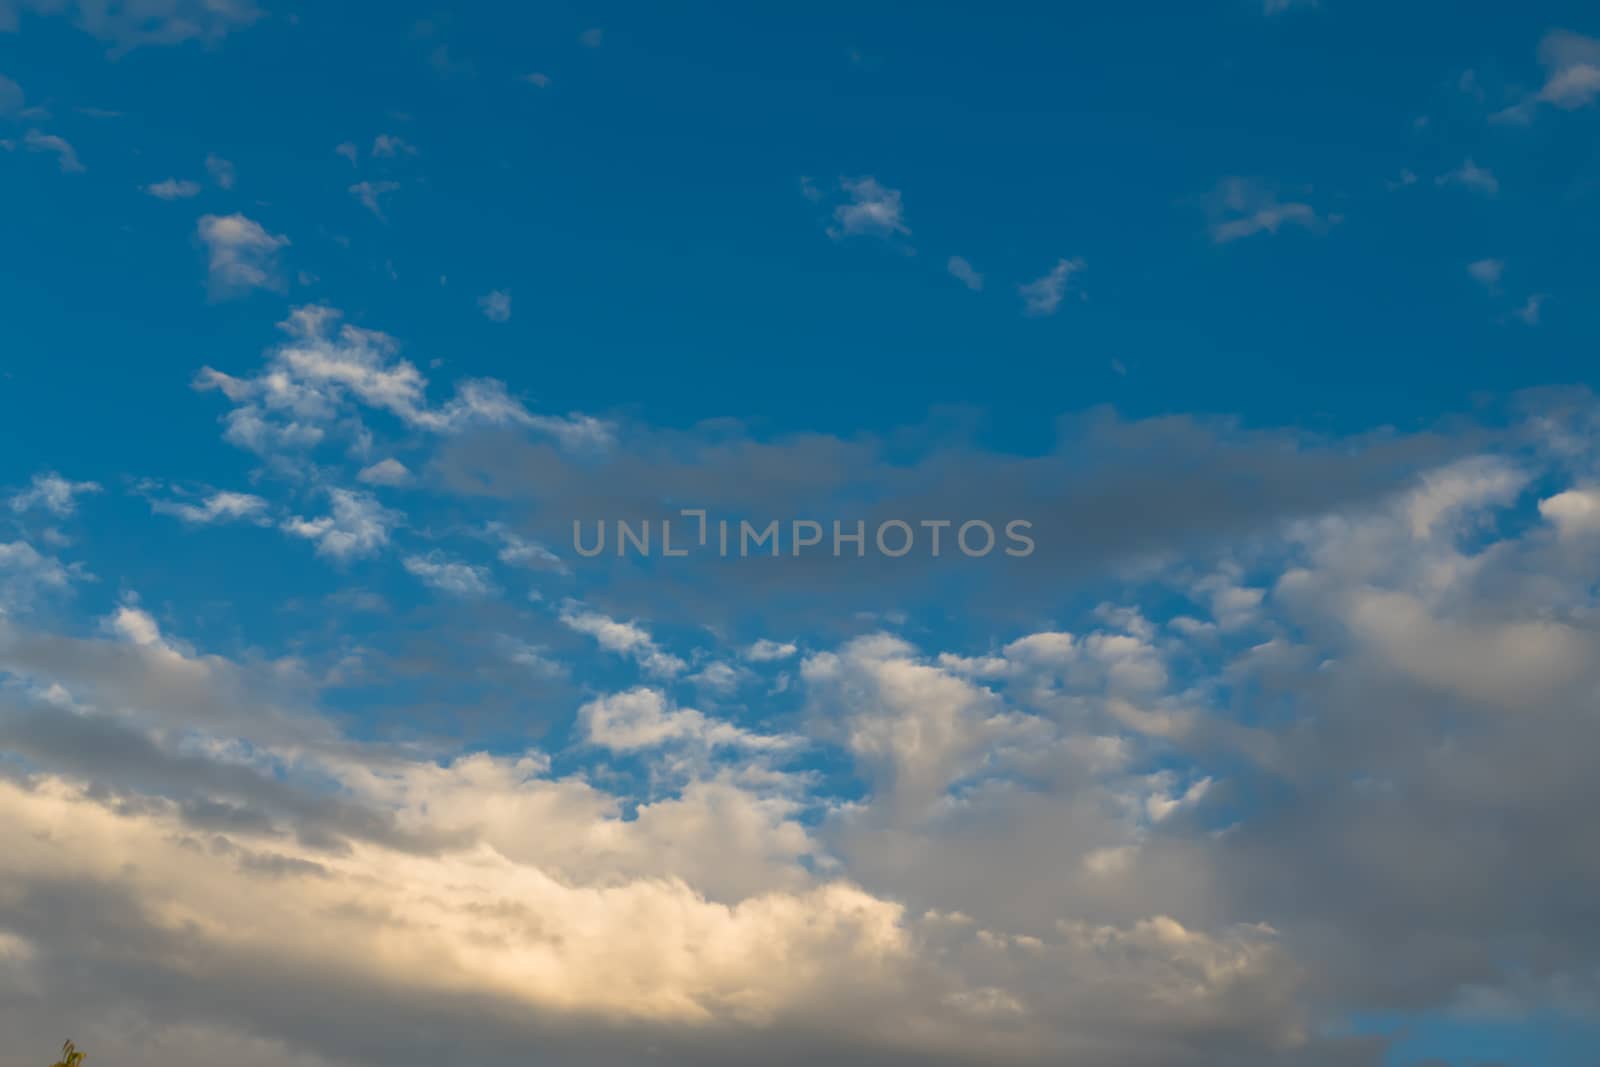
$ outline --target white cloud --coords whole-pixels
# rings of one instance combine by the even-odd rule
[[[104,0],[0,0],[0,29],[16,27],[18,11],[31,11],[43,15],[70,14],[76,27],[112,45],[114,55],[145,46],[174,45],[190,41],[215,41],[238,29],[246,28],[262,16],[255,0],[139,0],[133,3],[109,3]]]
[[[1539,58],[1546,71],[1546,81],[1537,99],[1567,111],[1592,105],[1600,94],[1600,40],[1565,30],[1555,30],[1546,34],[1540,44]]]
[[[509,321],[511,314],[511,296],[509,292],[504,290],[494,290],[479,298],[478,304],[484,315],[493,322],[502,323]]]
[[[968,288],[974,291],[980,291],[984,284],[984,276],[973,268],[971,264],[964,258],[960,256],[951,256],[947,263],[947,271]]]
[[[205,160],[205,167],[213,182],[222,189],[231,189],[235,186],[237,175],[234,163],[213,154],[208,154]]]
[[[171,178],[142,187],[147,194],[162,200],[175,200],[191,198],[201,193],[201,186],[195,181]]]
[[[602,648],[632,658],[649,674],[662,677],[672,677],[681,673],[688,667],[684,660],[660,648],[648,632],[635,622],[617,620],[598,612],[587,609],[577,602],[569,600],[563,604],[560,613],[560,621],[572,630],[593,637]]]
[[[375,158],[393,158],[401,156],[414,156],[418,154],[418,149],[402,138],[394,135],[380,134],[375,137],[371,150],[371,155]]]
[[[602,28],[590,28],[581,34],[579,40],[582,45],[589,48],[598,48],[603,43],[604,31]]]
[[[499,560],[506,565],[550,570],[564,574],[568,568],[561,558],[540,543],[523,537],[499,523],[489,523],[487,532],[499,540],[501,545],[497,555]]]
[[[535,72],[525,75],[520,79],[539,88],[546,88],[550,85],[551,81],[548,75],[538,72]]]
[[[348,160],[352,166],[357,166],[359,162],[359,148],[354,142],[343,142],[335,147],[334,153]]]
[[[955,783],[982,771],[997,749],[1010,744],[1036,743],[1051,733],[1046,726],[1028,717],[1009,714],[995,693],[941,667],[922,660],[910,644],[886,633],[851,640],[840,652],[819,653],[804,660],[801,671],[815,705],[843,718],[844,742],[851,753],[874,773],[880,796],[891,802],[903,817],[917,818]]]
[[[19,491],[10,497],[9,503],[12,510],[19,513],[38,508],[63,517],[73,514],[76,509],[78,496],[100,492],[102,487],[93,481],[75,482],[63,478],[55,471],[35,473],[28,488]]]
[[[411,472],[404,464],[393,458],[386,458],[362,469],[357,476],[359,481],[369,484],[392,487],[402,486],[409,483],[412,477]]]
[[[315,447],[356,403],[389,413],[411,427],[437,433],[457,433],[478,425],[518,426],[548,435],[574,450],[602,449],[611,443],[614,428],[606,421],[576,413],[564,417],[531,413],[507,392],[503,383],[488,378],[459,381],[454,397],[441,406],[430,406],[426,394],[428,382],[414,364],[398,356],[399,345],[387,334],[342,323],[340,313],[326,306],[308,305],[295,308],[280,326],[291,339],[271,352],[266,368],[254,378],[239,378],[206,367],[196,377],[195,388],[220,390],[236,407],[226,416],[228,440],[261,453]]]
[[[1505,265],[1503,260],[1492,258],[1485,258],[1468,264],[1467,271],[1471,278],[1492,291],[1497,290],[1504,272]]]
[[[1319,6],[1319,0],[1263,0],[1263,13],[1269,16],[1280,14],[1298,8],[1314,8]]]
[[[1477,165],[1469,158],[1453,170],[1440,175],[1435,181],[1438,186],[1456,186],[1488,196],[1496,196],[1500,188],[1498,180],[1493,173]]]
[[[827,231],[836,240],[849,236],[864,235],[883,237],[909,235],[910,231],[904,222],[901,191],[883,186],[874,176],[841,179],[840,186],[848,200],[836,206],[833,213],[834,223]]]
[[[754,734],[729,723],[711,719],[694,709],[671,707],[661,691],[644,686],[591,701],[579,709],[579,720],[590,743],[617,752],[633,752],[678,743],[692,744],[708,748],[727,747],[774,750],[792,747],[797,739],[782,736]]]
[[[22,89],[16,82],[4,75],[0,75],[0,116],[11,116],[23,111],[25,103],[25,97]]]
[[[1295,225],[1314,232],[1320,232],[1338,219],[1334,217],[1323,218],[1307,203],[1295,201],[1283,202],[1275,191],[1261,182],[1241,177],[1230,177],[1222,180],[1210,196],[1207,206],[1212,218],[1210,233],[1214,243],[1223,244],[1262,233],[1275,234],[1285,225]]]
[[[273,290],[282,288],[278,259],[280,250],[290,244],[287,237],[270,233],[259,223],[238,212],[227,216],[203,215],[197,225],[198,236],[208,249],[208,271],[213,294],[226,297],[257,288]]]
[[[1523,304],[1512,313],[1515,317],[1528,326],[1537,326],[1541,323],[1542,307],[1548,298],[1546,294],[1536,294],[1529,295]]]
[[[265,522],[268,505],[266,500],[252,494],[227,491],[219,491],[207,496],[201,504],[158,500],[152,502],[152,509],[159,513],[171,515],[188,523],[207,525],[222,522],[242,521]]]
[[[64,173],[81,173],[86,170],[72,145],[60,136],[45,134],[35,129],[31,129],[24,135],[23,144],[32,151],[56,154],[59,168]]]
[[[463,597],[483,597],[495,592],[487,569],[481,567],[447,559],[435,551],[425,556],[415,555],[407,556],[402,562],[405,570],[431,588]]]
[[[1561,539],[1573,539],[1591,536],[1600,532],[1600,490],[1586,488],[1567,490],[1540,501],[1538,507],[1541,516],[1555,526]]]
[[[381,181],[361,181],[350,186],[349,191],[359,202],[381,220],[386,220],[382,209],[381,198],[401,188],[398,182],[390,180]]]
[[[792,643],[775,641],[770,639],[762,638],[747,647],[744,652],[744,658],[752,662],[772,662],[790,658],[798,652],[798,646]]]
[[[8,542],[0,542],[0,626],[4,625],[8,611],[28,607],[42,591],[66,589],[74,573],[56,558],[42,554],[26,541]]]
[[[1081,258],[1061,258],[1048,273],[1032,281],[1019,286],[1019,292],[1024,302],[1024,313],[1031,316],[1049,316],[1056,312],[1071,282],[1072,277],[1086,269],[1086,262]]]
[[[317,554],[341,562],[372,555],[388,544],[391,531],[400,521],[399,514],[384,507],[370,494],[339,488],[330,489],[330,514],[319,518],[308,519],[296,516],[284,522],[281,527],[285,532],[314,542]]]

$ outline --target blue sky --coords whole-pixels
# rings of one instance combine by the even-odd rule
[[[369,1063],[535,1049],[555,1063],[745,1062],[752,1052],[854,1063],[952,1062],[1590,1067],[1600,1037],[1593,775],[1600,458],[1590,386],[1600,234],[1600,21],[1589,6],[1255,0],[1137,5],[689,6],[304,5],[251,0],[0,0],[0,322],[0,811],[0,852],[0,969],[19,1064],[67,1036],[122,1062]],[[572,523],[687,523],[682,508],[783,528],[782,558],[583,556]],[[1027,555],[931,553],[925,522],[1020,521],[1033,533]],[[865,555],[789,552],[794,520],[866,525]],[[870,549],[886,520],[915,529],[905,558]]]

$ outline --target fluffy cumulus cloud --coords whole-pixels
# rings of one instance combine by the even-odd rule
[[[803,609],[774,627],[674,625],[619,607],[628,587],[604,582],[588,597],[512,598],[531,574],[575,584],[581,576],[508,517],[420,524],[337,479],[382,466],[375,456],[318,463],[314,482],[265,471],[304,497],[294,509],[236,491],[165,495],[157,507],[211,537],[224,520],[270,522],[353,579],[300,634],[243,643],[170,600],[113,588],[114,603],[75,622],[57,609],[90,579],[86,548],[0,541],[0,740],[11,760],[0,780],[0,1029],[31,1046],[66,1033],[129,1062],[432,1063],[441,1055],[611,1064],[942,1063],[1378,1066],[1391,1051],[1383,1033],[1351,1034],[1349,1017],[1519,1001],[1545,988],[1580,1006],[1598,995],[1588,887],[1600,874],[1589,812],[1600,796],[1588,759],[1600,737],[1588,704],[1600,679],[1594,546],[1600,538],[1600,410],[1580,397],[1555,400],[1499,435],[1466,435],[1456,455],[1423,455],[1400,481],[1250,516],[1249,535],[1164,549],[1044,625],[1000,622],[940,635],[887,611],[817,626]],[[392,416],[410,449],[441,438],[423,380],[391,341],[304,309],[260,376],[204,381],[264,424],[336,428],[363,412]],[[459,729],[494,678],[495,660],[523,718],[551,712],[558,728],[483,741]],[[17,523],[65,520],[87,485],[47,473],[12,491]],[[430,731],[428,673],[448,676],[456,728]],[[381,599],[358,588],[386,564],[402,578]],[[750,591],[770,624],[782,586]],[[453,678],[449,657],[479,646],[484,657]],[[403,651],[376,658],[391,625]],[[411,481],[408,500],[449,484]],[[377,705],[393,720],[350,715]]]
[[[369,494],[342,488],[329,490],[329,509],[327,514],[314,518],[295,516],[284,521],[281,527],[286,534],[313,542],[318,554],[340,562],[371,555],[388,544],[392,530],[399,520],[398,514],[383,506]]]
[[[454,397],[440,405],[428,400],[428,380],[412,362],[400,356],[400,345],[387,334],[345,322],[336,310],[318,305],[296,308],[281,325],[289,340],[269,352],[266,365],[256,376],[240,377],[207,367],[195,377],[195,388],[219,392],[234,406],[224,417],[228,441],[266,456],[311,449],[339,434],[352,435],[357,446],[366,441],[361,421],[362,413],[384,415],[403,427],[435,434],[457,434],[473,428],[514,427],[549,437],[573,449],[603,449],[611,440],[612,428],[603,420],[584,415],[554,416],[533,413],[509,393],[503,383],[493,379],[470,379],[457,383]],[[392,458],[362,469],[361,481],[390,486],[407,480],[405,464]]]

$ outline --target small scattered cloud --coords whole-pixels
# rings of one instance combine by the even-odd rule
[[[1539,94],[1539,100],[1565,110],[1571,110],[1592,105],[1600,95],[1600,40],[1565,30],[1555,30],[1546,34],[1540,45],[1540,61],[1547,73],[1546,82]]]
[[[1286,225],[1298,226],[1313,232],[1321,232],[1338,220],[1335,216],[1323,217],[1309,204],[1297,201],[1282,201],[1272,187],[1256,180],[1239,177],[1230,177],[1222,180],[1208,199],[1207,208],[1212,218],[1210,233],[1214,243],[1223,244],[1264,233],[1273,235]]]
[[[1086,269],[1086,262],[1081,258],[1061,258],[1048,273],[1018,287],[1024,302],[1024,313],[1030,316],[1041,317],[1053,315],[1057,310],[1071,282],[1072,277]]]
[[[389,543],[391,530],[399,523],[400,515],[382,506],[374,497],[359,491],[336,488],[330,491],[330,510],[328,515],[313,520],[296,516],[284,522],[280,527],[284,532],[313,542],[318,555],[340,562],[373,555]]]
[[[1270,16],[1281,14],[1297,8],[1315,8],[1320,6],[1319,0],[1263,0],[1263,14]]]
[[[490,523],[485,530],[489,535],[499,540],[501,547],[497,556],[501,563],[512,566],[566,573],[568,569],[560,557],[539,542],[526,538],[500,523]]]
[[[1435,180],[1435,184],[1441,187],[1456,186],[1488,196],[1496,196],[1500,189],[1499,181],[1493,173],[1479,166],[1470,158],[1463,162],[1461,166],[1438,176]]]
[[[9,500],[11,510],[19,514],[36,508],[60,517],[68,516],[76,512],[77,496],[101,492],[102,487],[93,481],[75,482],[64,478],[53,470],[34,475],[28,487],[12,495]]]
[[[1546,294],[1531,294],[1519,308],[1512,312],[1512,316],[1528,326],[1538,326],[1541,322],[1542,307],[1548,298]]]
[[[287,237],[270,233],[259,223],[239,213],[225,216],[205,215],[197,223],[197,233],[209,252],[208,271],[213,295],[235,295],[251,289],[281,289],[283,284],[279,273],[278,252],[291,243]]]
[[[353,167],[359,165],[359,148],[354,142],[343,142],[335,147],[334,153],[348,160]]]
[[[670,678],[682,673],[688,666],[682,659],[661,649],[648,632],[636,622],[617,620],[598,612],[587,609],[577,602],[568,600],[562,607],[559,620],[573,631],[591,636],[602,648],[633,659],[649,674]]]
[[[834,224],[827,229],[830,236],[837,240],[850,236],[865,235],[887,238],[911,233],[905,222],[901,190],[886,187],[872,176],[840,179],[840,188],[846,199],[835,207],[833,214]]]
[[[1524,125],[1532,122],[1540,105],[1550,105],[1562,110],[1576,110],[1592,105],[1600,96],[1600,40],[1562,29],[1549,31],[1540,42],[1538,59],[1545,72],[1545,83],[1538,92],[1525,95],[1521,100],[1490,116],[1490,121],[1501,124]]]
[[[402,563],[404,569],[430,588],[457,596],[468,597],[484,597],[495,591],[486,568],[448,559],[438,552],[404,557]]]
[[[947,263],[947,269],[950,274],[971,290],[980,291],[984,284],[984,276],[973,267],[968,260],[960,256],[951,256]]]
[[[18,12],[28,10],[40,15],[70,15],[77,28],[112,46],[111,55],[121,55],[140,47],[174,45],[191,41],[214,42],[234,31],[248,27],[263,15],[255,0],[139,0],[131,3],[102,0],[0,0],[0,30],[16,28]]]
[[[205,167],[214,184],[223,189],[232,189],[236,182],[236,168],[232,162],[209,153],[205,160]]]
[[[744,658],[751,662],[775,662],[790,658],[797,654],[798,646],[792,643],[775,641],[770,639],[763,638],[754,642],[743,651]]]
[[[265,522],[268,508],[267,500],[252,494],[218,490],[198,504],[176,501],[155,500],[150,503],[156,513],[170,515],[190,524],[205,525],[238,521]]]
[[[511,314],[511,296],[508,290],[494,290],[478,299],[478,304],[484,315],[490,320],[497,323],[503,323],[509,321]]]
[[[549,76],[541,72],[533,72],[522,76],[520,80],[528,83],[540,88],[546,88],[551,84],[551,80]]]
[[[29,150],[56,154],[59,168],[64,173],[82,173],[87,169],[81,162],[74,147],[67,141],[59,136],[44,133],[32,128],[24,135],[23,143]]]
[[[1402,168],[1397,177],[1386,183],[1388,189],[1392,191],[1412,186],[1418,183],[1418,176],[1408,168]]]
[[[348,190],[357,200],[380,220],[387,221],[382,209],[381,198],[399,189],[400,185],[397,181],[364,181],[351,185]]]
[[[195,181],[170,178],[163,181],[144,186],[143,190],[149,195],[167,201],[192,198],[202,192],[202,187]]]
[[[17,114],[23,111],[25,104],[25,97],[22,89],[17,83],[4,75],[0,75],[0,116],[8,116]]]
[[[418,149],[402,138],[394,135],[386,134],[379,134],[374,140],[371,150],[371,155],[376,158],[395,158],[403,156],[414,156],[418,154]]]
[[[1468,264],[1467,271],[1471,278],[1491,291],[1497,291],[1505,268],[1504,261],[1496,258],[1484,258]]]
[[[588,48],[599,48],[603,42],[604,36],[604,29],[599,27],[589,29],[580,34],[579,40],[582,45]]]
[[[410,470],[401,462],[393,458],[387,458],[362,469],[357,476],[358,480],[366,484],[395,487],[407,484],[413,479]]]

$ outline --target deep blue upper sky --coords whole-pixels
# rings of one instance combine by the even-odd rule
[[[64,20],[25,16],[27,33],[0,37],[0,66],[51,119],[10,120],[66,137],[88,170],[60,177],[47,154],[11,157],[0,171],[4,247],[29,251],[6,268],[6,414],[21,448],[55,459],[99,449],[73,427],[88,417],[133,458],[170,459],[183,436],[148,406],[203,363],[254,351],[282,304],[269,293],[193,311],[203,280],[190,209],[243,206],[273,233],[292,233],[289,267],[318,277],[294,295],[324,300],[405,339],[412,356],[498,376],[550,409],[633,409],[664,424],[735,414],[781,429],[857,430],[916,422],[931,404],[971,404],[987,412],[997,441],[1025,448],[1048,436],[1052,417],[1106,402],[1133,416],[1187,410],[1241,415],[1249,424],[1361,429],[1468,409],[1475,394],[1588,378],[1596,217],[1582,208],[1600,180],[1593,112],[1561,113],[1524,127],[1484,119],[1541,82],[1535,46],[1550,27],[1584,28],[1585,5],[1341,4],[1267,17],[1244,4],[1000,6],[975,19],[967,5],[777,9],[731,4],[687,14],[642,4],[596,10],[344,5],[273,16],[220,47],[142,48],[116,58]],[[1203,199],[1231,175],[1258,178],[1340,220],[1321,236],[1296,229],[1216,246],[1208,238]],[[904,194],[905,239],[832,241],[823,233],[827,210],[798,195],[798,182],[869,174]],[[417,145],[379,222],[346,192],[355,172],[332,148],[385,133]],[[1082,299],[1046,320],[1021,317],[1015,288],[1063,257],[1083,257]],[[235,162],[238,195],[165,203],[138,190],[165,177],[199,178],[208,152]],[[1495,196],[1434,183],[1469,158],[1499,179]],[[476,295],[509,288],[517,313],[503,329],[477,317]],[[1491,256],[1507,263],[1500,294],[1484,293],[1464,265]],[[1539,330],[1498,321],[1532,293],[1548,293]],[[976,296],[945,274],[947,257],[962,255],[989,279]],[[599,48],[578,41],[592,25],[605,30]],[[516,79],[536,70],[550,77],[543,89]]]

